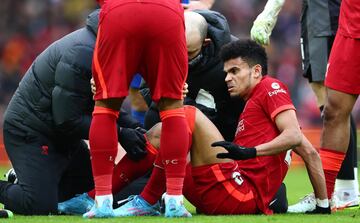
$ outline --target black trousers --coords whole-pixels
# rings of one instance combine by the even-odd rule
[[[78,193],[90,190],[93,186],[90,158],[86,143],[81,140],[69,143],[55,142],[35,131],[24,131],[13,126],[5,121],[3,131],[5,147],[10,160],[18,178],[18,184],[13,184],[2,181],[0,184],[0,202],[4,204],[7,209],[11,210],[15,213],[29,215],[42,215],[52,213],[57,213],[57,202],[68,199]]]
[[[21,130],[5,122],[3,131],[5,147],[18,179],[18,184],[14,184],[4,181],[0,181],[0,203],[4,204],[6,208],[18,214],[31,215],[44,215],[57,213],[57,204],[73,197],[77,194],[87,192],[94,188],[89,150],[86,143],[81,140],[69,143],[58,142],[54,142],[41,134],[36,132]],[[115,208],[117,205],[117,200],[122,200],[133,194],[140,194],[144,187],[150,175],[146,175],[133,182],[114,196]]]

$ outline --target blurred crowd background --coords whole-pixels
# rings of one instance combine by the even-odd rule
[[[0,6],[0,123],[2,127],[3,114],[9,101],[22,77],[38,54],[46,48],[49,44],[67,34],[83,26],[87,15],[97,7],[95,0],[2,0]],[[289,86],[303,128],[321,127],[320,112],[316,106],[315,97],[308,85],[307,80],[302,77],[300,49],[300,21],[302,0],[288,0],[280,13],[279,18],[271,39],[271,44],[267,49],[269,57],[269,74],[278,78]],[[241,38],[249,38],[249,33],[254,19],[262,10],[267,0],[217,0],[212,9],[220,12],[226,16],[233,34]],[[360,123],[359,103],[353,111],[358,123]]]

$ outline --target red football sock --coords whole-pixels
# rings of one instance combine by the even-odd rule
[[[134,161],[125,156],[121,159],[114,169],[112,181],[112,193],[115,194],[119,192],[123,188],[136,179],[146,174],[153,166],[153,164],[158,153],[157,149],[152,146],[148,140],[147,140],[146,144],[147,154],[144,158],[138,161]],[[88,191],[88,195],[93,198],[95,197],[95,189]]]
[[[114,162],[117,152],[118,139],[117,132],[116,120],[119,112],[113,110],[95,106],[93,114],[93,117],[90,129],[89,138],[91,158],[92,168],[94,179],[96,196],[111,194],[112,186],[112,175],[114,166]]]
[[[187,154],[188,150],[189,140],[189,128],[185,116],[183,107],[178,109],[168,110],[160,112],[160,116],[162,121],[162,126],[160,144],[160,152],[165,166],[166,182],[166,186],[167,194],[172,195],[181,195],[185,173],[186,161]]]
[[[161,162],[162,160],[161,156],[159,155],[158,155],[154,163],[154,167],[150,178],[145,187],[141,193],[140,196],[144,198],[149,204],[153,205],[160,199],[162,195],[165,191],[166,186],[165,185],[165,181],[166,183],[164,168]]]
[[[328,198],[331,199],[333,191],[334,191],[335,181],[338,173],[340,169],[346,153],[333,150],[325,148],[320,148],[320,155],[322,162],[323,167],[325,176],[327,191]]]

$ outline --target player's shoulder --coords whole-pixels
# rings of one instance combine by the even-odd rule
[[[276,95],[280,93],[288,94],[288,89],[286,85],[279,80],[269,76],[264,76],[261,81],[260,84],[260,88],[263,93],[268,96],[271,96]]]
[[[279,80],[270,76],[267,75],[263,77],[261,81],[262,85],[265,86],[270,86],[278,84],[279,85],[285,86],[286,85]],[[275,83],[277,84],[274,84]]]

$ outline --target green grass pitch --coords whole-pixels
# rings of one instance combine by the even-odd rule
[[[336,223],[347,223],[349,222],[360,223],[360,208],[355,209],[340,211],[328,216],[295,214],[290,214],[266,216],[262,215],[228,216],[207,216],[194,214],[192,219],[169,219],[162,217],[134,217],[105,219],[84,219],[80,216],[26,216],[16,215],[10,219],[0,219],[0,222],[10,222],[43,223],[61,223],[65,222],[70,223],[98,222],[121,223],[142,223],[146,222],[161,223],[165,222],[198,223],[233,223],[278,223],[282,222],[291,223]],[[299,168],[291,168],[285,180],[287,187],[287,192],[289,204],[294,204],[303,196],[311,191],[311,187],[305,169],[297,167]],[[0,177],[8,169],[0,166]],[[189,204],[187,204],[191,212],[195,214],[195,209]]]

